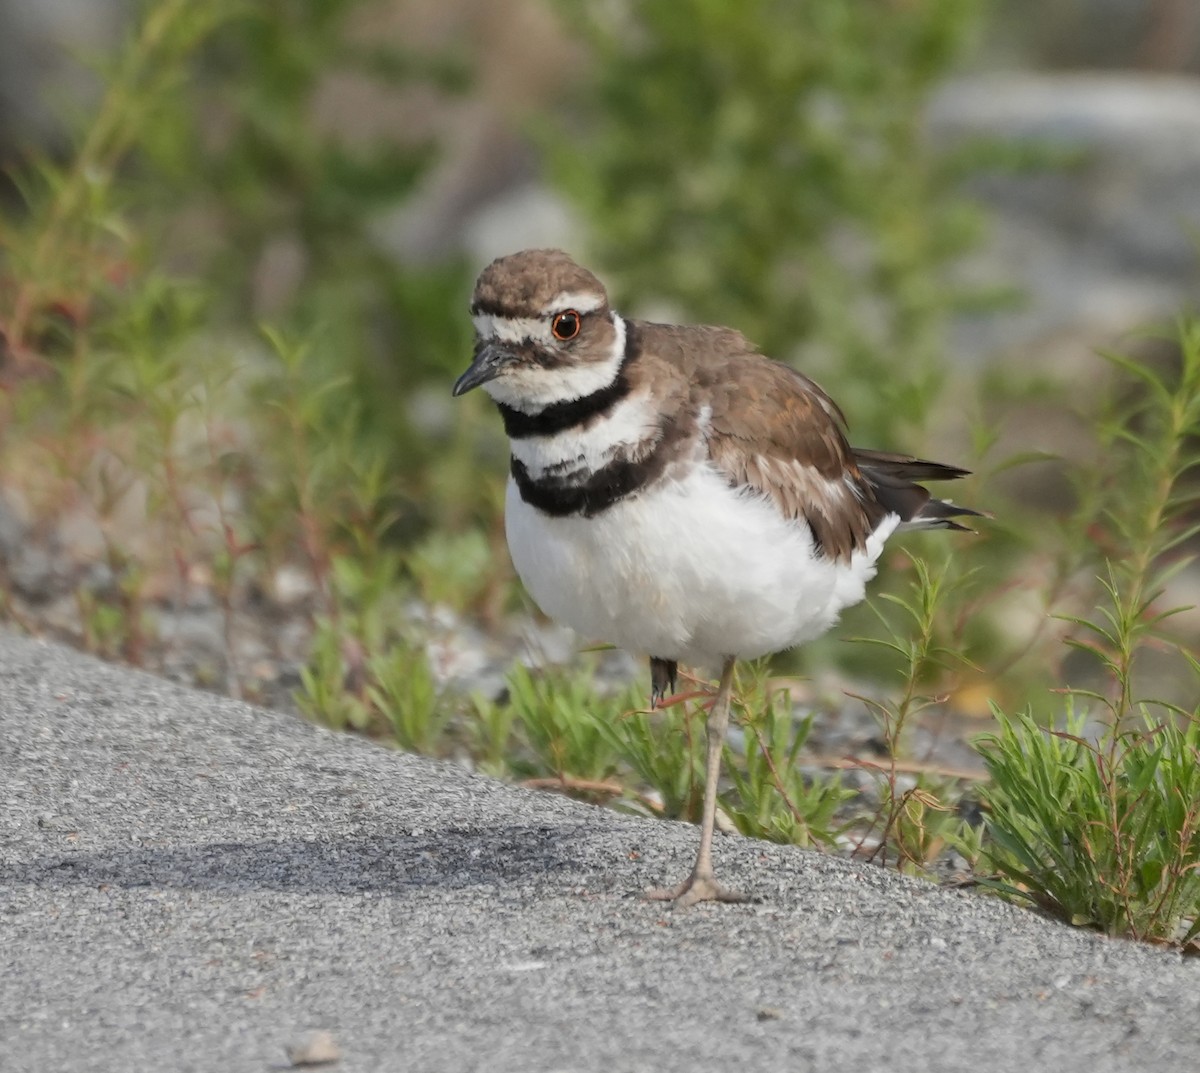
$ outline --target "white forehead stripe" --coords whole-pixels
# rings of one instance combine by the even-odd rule
[[[573,310],[581,314],[593,312],[601,308],[604,304],[603,296],[594,292],[583,292],[565,291],[558,294],[546,305],[542,307],[543,313],[547,315],[568,310]]]

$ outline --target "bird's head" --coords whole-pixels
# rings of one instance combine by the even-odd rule
[[[534,249],[499,258],[486,267],[478,278],[470,307],[477,333],[473,362],[454,384],[455,397],[481,385],[496,402],[531,414],[556,403],[584,397],[612,383],[624,355],[625,323],[610,309],[607,293],[598,279],[560,250]]]

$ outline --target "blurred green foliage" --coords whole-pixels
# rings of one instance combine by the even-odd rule
[[[959,161],[930,146],[922,128],[924,102],[933,87],[953,69],[979,20],[980,0],[831,0],[801,4],[785,0],[644,0],[633,7],[558,0],[595,55],[568,124],[545,137],[558,180],[589,215],[589,243],[600,263],[617,277],[622,308],[651,308],[666,300],[688,318],[735,326],[776,358],[802,357],[803,368],[833,390],[869,443],[919,445],[944,372],[941,330],[948,313],[964,300],[947,267],[978,234],[979,217],[961,196]]]
[[[461,312],[471,283],[467,266],[456,262],[409,271],[385,251],[379,239],[379,215],[403,203],[436,158],[437,146],[393,132],[349,134],[319,116],[318,98],[331,80],[348,74],[364,81],[381,100],[416,85],[451,96],[470,86],[464,55],[423,53],[368,34],[355,21],[371,8],[361,0],[326,0],[318,4],[272,3],[242,7],[197,57],[195,93],[188,99],[190,136],[178,142],[172,167],[180,194],[216,224],[220,237],[201,266],[222,306],[222,320],[240,327],[264,316],[305,342],[303,358],[289,369],[294,389],[307,393],[317,442],[342,439],[349,468],[376,474],[370,496],[360,505],[408,540],[430,525],[471,516],[473,498],[486,503],[465,456],[470,453],[453,424],[420,421],[421,384],[444,384],[470,350],[471,326]],[[448,486],[458,498],[441,495]]]
[[[176,602],[185,601],[190,574],[210,576],[229,610],[285,563],[299,563],[310,574],[325,615],[348,595],[331,577],[341,554],[354,554],[383,579],[396,579],[382,558],[434,528],[493,521],[497,500],[488,473],[476,464],[483,426],[430,410],[426,389],[441,393],[470,348],[469,271],[460,262],[408,272],[383,251],[376,235],[378,214],[404,201],[435,159],[436,146],[383,131],[352,137],[319,116],[319,97],[331,78],[353,73],[381,96],[418,86],[453,96],[470,84],[464,56],[423,54],[369,36],[356,21],[371,7],[360,0],[304,5],[217,0],[201,9],[177,0],[140,2],[129,38],[100,66],[106,92],[64,161],[32,160],[14,174],[24,203],[0,222],[0,316],[7,388],[0,400],[0,452],[38,521],[63,509],[85,511],[108,542],[104,555],[116,573],[113,586],[82,598],[97,648],[132,659],[141,650],[145,593],[163,570],[176,573]],[[147,539],[130,548],[128,497],[145,493]],[[118,596],[131,625],[123,631],[98,606]]]

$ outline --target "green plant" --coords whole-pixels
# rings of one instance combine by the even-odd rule
[[[735,791],[725,799],[725,807],[739,831],[750,836],[803,846],[818,845],[832,846],[845,821],[839,813],[854,793],[842,785],[840,777],[803,771],[799,760],[815,719],[812,714],[796,720],[786,689],[773,687],[762,665],[755,669],[749,689],[739,690],[734,702],[744,737],[744,756],[728,758],[727,769]]]
[[[961,787],[954,781],[944,778],[933,778],[923,775],[917,777],[913,785],[898,793],[894,784],[890,784],[887,793],[889,815],[883,836],[884,842],[894,855],[899,869],[911,874],[929,875],[947,847],[969,846],[973,839],[960,817],[955,803],[961,795]]]
[[[1161,652],[1173,652],[1194,693],[1200,667],[1194,656],[1175,647],[1167,629],[1178,608],[1160,606],[1166,587],[1189,558],[1181,553],[1198,531],[1192,471],[1200,462],[1200,321],[1181,322],[1178,367],[1167,372],[1114,354],[1108,356],[1137,390],[1122,392],[1103,427],[1105,478],[1085,502],[1096,510],[1089,531],[1104,560],[1097,611],[1068,619],[1080,632],[1068,642],[1093,659],[1101,685],[1069,685],[1066,730],[1041,730],[1027,713],[1012,719],[997,711],[1001,731],[983,738],[980,748],[993,779],[982,788],[989,840],[983,847],[982,862],[1002,878],[995,885],[1048,907],[1069,920],[1136,937],[1192,943],[1200,930],[1200,709],[1142,694],[1136,671],[1151,641]]]
[[[407,566],[423,599],[431,605],[445,605],[457,611],[465,611],[476,604],[489,584],[494,570],[494,551],[483,532],[476,528],[460,533],[437,533],[422,540],[408,553]]]
[[[176,0],[141,5],[137,28],[111,58],[98,63],[107,86],[94,115],[65,162],[30,161],[13,172],[24,205],[0,217],[0,323],[5,389],[0,395],[0,450],[8,488],[28,497],[37,526],[59,512],[90,530],[85,562],[65,562],[79,615],[74,637],[110,656],[141,663],[156,645],[152,599],[161,571],[173,569],[182,580],[198,539],[196,494],[184,488],[196,475],[185,457],[204,377],[184,356],[203,304],[201,289],[171,280],[151,265],[152,226],[131,204],[132,179],[145,133],[178,107],[186,92],[186,63],[235,13],[236,5],[221,0],[201,10]],[[232,563],[212,574],[232,582]],[[223,364],[209,356],[204,369]],[[14,601],[11,612],[27,619]]]
[[[383,716],[389,721],[393,738],[403,749],[433,755],[438,752],[452,713],[436,685],[423,650],[394,645],[391,649],[374,657],[368,664],[368,671],[375,684],[368,688],[368,695]]]
[[[364,731],[372,722],[371,711],[361,693],[361,675],[357,685],[352,679],[352,666],[358,662],[348,658],[344,639],[337,624],[326,619],[319,621],[311,643],[308,661],[300,670],[301,687],[293,696],[294,702],[304,714],[336,729],[351,728]]]
[[[301,670],[301,687],[293,697],[302,712],[334,728],[348,728],[387,737],[405,750],[436,756],[446,750],[457,708],[437,685],[423,648],[404,637],[390,632],[371,650],[361,636],[347,631],[353,626],[344,619],[320,619],[312,642],[310,660]]]
[[[345,454],[361,467],[381,467],[390,479],[381,501],[369,506],[388,521],[389,537],[407,542],[423,534],[427,526],[488,518],[482,487],[490,472],[478,465],[479,428],[458,413],[438,423],[421,419],[423,385],[448,383],[471,348],[471,323],[465,311],[469,269],[457,261],[410,270],[398,264],[378,239],[380,218],[404,204],[437,159],[437,145],[402,128],[367,123],[357,135],[319,115],[334,81],[349,76],[385,110],[400,94],[416,86],[433,97],[451,100],[469,85],[470,66],[459,49],[419,51],[367,30],[371,5],[365,0],[327,0],[319,4],[245,6],[240,19],[224,28],[198,58],[196,90],[177,122],[192,137],[172,140],[164,165],[190,202],[220,208],[223,241],[205,247],[204,274],[221,281],[219,317],[238,328],[267,315],[300,354],[288,372],[310,409],[309,425],[341,437]],[[259,287],[267,261],[282,248],[300,264],[265,301]],[[216,120],[221,138],[204,135]],[[323,515],[321,526],[337,531]]]
[[[317,616],[309,661],[301,670],[301,687],[293,698],[303,712],[334,727],[349,727],[374,734],[391,736],[402,748],[429,753],[440,753],[451,715],[436,685],[416,631],[407,624],[404,602],[409,593],[398,554],[378,549],[374,555],[332,555],[322,566],[321,578],[328,587],[322,597],[329,611]]]
[[[67,382],[77,388],[89,374],[91,331],[114,307],[120,309],[122,286],[138,250],[139,234],[125,211],[121,180],[130,158],[149,128],[179,104],[188,60],[237,10],[236,4],[222,0],[199,7],[184,0],[163,0],[142,4],[138,29],[102,70],[107,89],[66,165],[43,162],[13,176],[25,202],[27,213],[0,220],[0,247],[3,251],[3,286],[0,290],[0,322],[8,355],[17,376],[30,374],[48,364],[67,365]]]
[[[531,776],[548,776],[563,783],[576,782],[600,783],[617,772],[619,758],[602,728],[630,710],[630,695],[604,696],[594,690],[587,675],[551,670],[535,673],[518,664],[508,676],[509,702],[533,757],[529,770]]]
[[[1164,370],[1113,352],[1104,355],[1126,379],[1099,428],[1102,454],[1107,460],[1095,498],[1095,517],[1088,528],[1092,544],[1103,557],[1100,580],[1103,598],[1094,617],[1076,616],[1067,619],[1080,630],[1069,643],[1097,659],[1111,688],[1107,693],[1074,688],[1104,705],[1114,729],[1137,707],[1135,661],[1149,641],[1169,640],[1170,619],[1185,608],[1159,606],[1169,581],[1192,560],[1187,546],[1200,532],[1199,501],[1192,472],[1200,463],[1200,319],[1180,321],[1177,333],[1179,359],[1177,369]]]
[[[951,577],[948,559],[943,551],[943,564],[936,570],[918,556],[909,556],[912,568],[909,594],[883,593],[871,604],[884,626],[885,636],[857,638],[859,642],[883,648],[897,663],[902,688],[896,697],[853,695],[867,706],[878,722],[888,759],[863,766],[877,778],[880,802],[874,817],[858,834],[859,852],[872,838],[877,840],[869,859],[894,857],[902,870],[924,872],[948,842],[956,837],[959,823],[947,801],[949,784],[934,785],[927,777],[919,777],[913,785],[903,786],[896,761],[904,754],[906,733],[911,720],[943,703],[953,672],[962,668],[961,645],[942,635],[942,608],[951,590],[969,580],[964,576]],[[932,686],[942,687],[931,696]],[[885,606],[897,613],[888,616]]]
[[[1065,731],[1046,731],[1025,714],[1011,718],[998,711],[999,731],[982,739],[980,746],[991,780],[983,789],[990,843],[983,846],[983,864],[995,868],[1002,880],[984,880],[995,889],[1033,901],[1073,924],[1097,927],[1115,935],[1196,945],[1200,934],[1200,719],[1158,722],[1146,711],[1125,730],[1108,732],[1098,743],[1087,739],[1087,715],[1068,708]]]
[[[476,692],[470,699],[470,709],[467,716],[467,733],[472,754],[479,770],[494,777],[504,777],[509,774],[515,753],[513,745],[514,727],[516,713],[511,705],[494,701]]]
[[[609,745],[653,798],[658,807],[653,811],[665,817],[699,822],[703,797],[705,761],[703,716],[693,704],[682,702],[653,712],[629,711],[612,720],[601,722],[598,727]]]
[[[467,281],[457,263],[415,274],[398,270],[375,242],[369,225],[383,209],[404,200],[434,157],[434,148],[379,136],[352,140],[313,119],[313,102],[336,72],[357,71],[382,97],[418,80],[452,95],[467,82],[461,56],[418,55],[364,37],[354,21],[368,5],[352,0],[296,8],[221,0],[199,10],[178,0],[141,0],[128,41],[100,66],[106,92],[66,161],[20,166],[14,174],[25,205],[0,217],[0,331],[6,390],[0,393],[0,458],[8,485],[29,500],[35,521],[51,531],[63,516],[85,518],[103,546],[89,554],[112,570],[111,582],[80,581],[78,637],[111,655],[158,666],[173,644],[156,624],[206,592],[223,616],[223,664],[204,683],[237,694],[250,668],[239,666],[238,628],[280,571],[303,567],[315,589],[309,614],[353,622],[372,659],[388,641],[354,602],[408,591],[391,562],[431,528],[480,519],[492,527],[498,506],[487,468],[478,465],[479,421],[429,428],[417,405],[424,381],[444,381],[469,349],[470,322],[461,309]],[[282,243],[304,266],[268,303],[259,293],[264,262]],[[442,586],[453,600],[506,601],[503,569]],[[352,554],[371,583],[335,596],[334,569]],[[31,608],[8,591],[4,602],[11,617],[35,622]],[[264,348],[252,321],[266,309],[275,321]],[[319,704],[324,711],[339,707],[330,693]],[[334,721],[362,723],[358,710]],[[314,661],[330,672],[329,651]]]

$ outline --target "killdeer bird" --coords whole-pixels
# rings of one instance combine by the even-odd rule
[[[477,337],[473,362],[453,386],[455,397],[481,385],[497,404],[512,448],[505,509],[507,542],[517,573],[543,612],[589,639],[602,640],[650,657],[653,707],[674,690],[678,664],[721,666],[720,683],[707,719],[707,763],[700,846],[693,870],[681,885],[649,894],[684,906],[704,900],[744,901],[714,879],[712,842],[722,749],[727,729],[735,661],[791,648],[828,631],[844,608],[861,601],[885,542],[899,527],[965,529],[954,518],[977,513],[934,498],[917,481],[962,478],[966,470],[897,454],[851,448],[840,409],[813,380],[762,355],[740,333],[726,328],[670,325],[627,320],[611,308],[604,285],[561,250],[528,250],[497,259],[479,275],[471,305]]]

